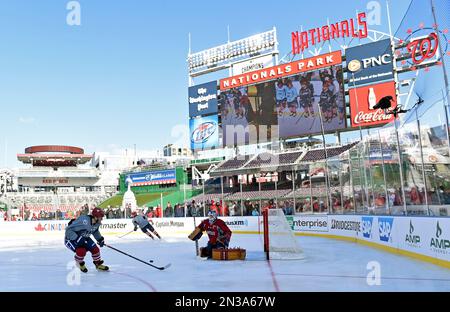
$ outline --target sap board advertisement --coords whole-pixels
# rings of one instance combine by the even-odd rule
[[[212,81],[210,82],[191,87],[190,86],[188,90],[189,96],[189,116],[190,118],[202,115],[206,115],[213,114],[218,112],[217,89],[217,81]]]
[[[426,256],[434,262],[439,259],[450,265],[450,218],[373,216],[349,215],[298,215],[296,216],[288,216],[288,222],[296,234],[313,235],[328,237],[341,237],[358,242],[364,241],[376,245],[389,247],[400,252],[410,252],[420,256]],[[61,244],[69,220],[63,221],[44,221],[2,222],[0,229],[0,246],[5,247],[12,247],[36,245],[41,245],[47,242]],[[186,237],[195,227],[193,218],[155,218],[150,221],[162,237]],[[224,221],[235,234],[252,234],[263,233],[262,217],[222,217]],[[130,219],[102,220],[100,231],[108,240],[116,240],[119,236],[132,231],[134,227]],[[145,238],[140,231],[130,233],[129,238]],[[198,218],[196,225],[206,218]]]
[[[357,233],[357,238],[363,240],[390,247],[397,248],[397,240],[396,233],[398,225],[398,218],[386,216],[362,216],[361,219],[361,231]]]
[[[190,132],[191,150],[205,150],[217,148],[219,145],[219,136],[218,115],[212,115],[212,116],[190,119]]]
[[[360,241],[364,241],[378,245],[392,248],[392,250],[411,252],[416,254],[450,262],[450,218],[405,217],[401,216],[397,217],[389,216],[348,216],[330,215],[322,217],[320,221],[328,223],[328,232],[324,234],[325,228],[321,227],[300,228],[295,225],[301,222],[307,223],[314,222],[315,216],[298,216],[294,217],[294,231],[306,234],[310,233],[319,235],[322,234],[331,235],[339,237],[354,238],[355,242]],[[315,220],[317,225],[320,220]]]
[[[407,217],[371,216],[361,216],[362,232],[358,233],[358,239],[371,242],[376,244],[431,257],[433,258],[450,261],[450,219],[446,218]]]

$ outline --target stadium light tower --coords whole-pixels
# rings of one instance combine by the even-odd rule
[[[229,42],[225,44],[195,53],[191,53],[190,48],[187,60],[190,80],[195,77],[221,70],[231,68],[232,64],[238,61],[264,55],[278,55],[278,44],[275,26],[272,30],[268,31],[245,38],[235,41]]]

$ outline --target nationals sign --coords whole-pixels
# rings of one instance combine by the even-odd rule
[[[408,52],[411,53],[411,57],[414,64],[419,65],[426,60],[431,59],[435,56],[439,48],[439,39],[436,33],[432,33],[428,36],[430,37],[415,40],[411,42],[407,45]]]
[[[394,121],[394,115],[386,115],[382,109],[373,109],[373,106],[377,104],[381,98],[388,96],[392,96],[395,101],[392,103],[392,107],[396,107],[396,94],[395,81],[388,82],[351,89],[349,92],[350,98],[350,107],[351,123],[352,127],[362,127],[367,126],[380,125]]]
[[[450,42],[448,38],[448,29],[440,30],[435,29],[436,24],[432,27],[422,27],[414,31],[410,29],[407,31],[409,35],[405,40],[400,40],[401,45],[402,43],[401,51],[397,51],[397,54],[406,58],[400,62],[404,65],[408,64],[412,67],[408,68],[413,71],[418,70],[416,66],[427,67],[438,65],[442,65],[443,57],[449,55],[448,49]],[[441,54],[439,48],[443,49]]]
[[[248,73],[227,78],[220,80],[220,90],[222,91],[247,85],[266,81],[275,80],[282,77],[294,75],[305,72],[313,71],[322,68],[342,64],[342,55],[340,51],[329,53],[289,63],[271,67],[264,69]]]
[[[333,24],[324,26],[320,28],[315,28],[308,31],[298,32],[292,32],[292,52],[294,55],[302,53],[303,51],[311,46],[339,38],[349,37],[362,39],[368,37],[368,27],[366,19],[366,13],[360,13],[357,17],[357,22],[353,19],[343,21]]]

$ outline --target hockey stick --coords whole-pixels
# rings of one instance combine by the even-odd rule
[[[317,117],[314,117],[313,121],[309,130],[313,130],[312,129],[315,123]]]
[[[118,237],[118,238],[122,238],[134,232],[134,230],[131,231],[123,235]]]
[[[195,240],[196,256],[199,256],[199,249],[198,240]],[[196,222],[195,215],[193,216],[194,218],[194,227],[196,227]]]
[[[162,267],[159,267],[151,264],[135,257],[128,254],[109,245],[105,244],[103,244],[107,247],[111,249],[127,256],[134,259],[147,265],[155,268],[159,270],[164,270],[170,267],[171,265],[170,263]]]

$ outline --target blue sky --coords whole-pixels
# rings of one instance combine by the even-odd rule
[[[194,52],[227,42],[227,26],[230,27],[231,40],[235,40],[277,27],[281,56],[289,52],[291,31],[300,30],[300,25],[307,29],[324,25],[328,16],[331,22],[355,17],[356,11],[366,11],[367,1],[347,1],[323,0],[319,2],[302,0],[277,2],[271,1],[161,1],[131,0],[127,1],[79,0],[81,7],[81,26],[69,26],[66,22],[68,0],[35,1],[31,0],[0,0],[0,104],[1,108],[0,165],[17,166],[16,155],[28,146],[42,144],[64,144],[84,147],[90,153],[97,151],[117,151],[137,145],[138,150],[153,150],[180,139],[171,136],[174,125],[188,125],[187,74],[188,33],[192,33],[192,48]],[[393,28],[396,29],[409,4],[409,0],[396,0],[391,3]],[[385,1],[379,1],[382,10],[381,25],[371,25],[369,28],[387,32]]]

